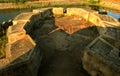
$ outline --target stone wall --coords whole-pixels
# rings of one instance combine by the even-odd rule
[[[118,55],[119,54],[119,50],[110,44],[100,37],[97,38],[85,49],[83,59],[83,67],[93,76],[115,76],[113,75],[118,76],[120,75],[120,71],[119,66],[120,68],[119,61],[120,63]]]
[[[119,56],[120,50],[119,52],[120,48],[119,49],[120,45],[120,37],[119,39],[120,27],[119,28],[120,23],[117,20],[110,16],[106,15],[95,14],[91,12],[86,11],[82,9],[76,8],[68,8],[67,11],[66,15],[77,15],[77,16],[82,18],[93,23],[98,29],[100,36],[101,37],[96,38],[93,42],[88,45],[84,51],[84,52],[82,60],[83,65],[84,69],[88,71],[91,76],[115,76],[113,75],[119,76],[120,74]],[[106,37],[107,41],[105,39]]]
[[[110,23],[111,24],[114,26],[119,26],[120,24],[116,19],[110,16],[106,15],[95,14],[93,13],[80,8],[67,8],[66,12],[67,11],[66,15],[70,16],[68,15],[76,15],[81,18],[86,20],[87,21],[88,21],[92,23],[97,26],[97,28],[100,34],[102,34],[106,31],[106,27],[111,27]],[[105,25],[108,23],[110,25]]]
[[[35,42],[30,36],[31,30],[33,33],[33,30],[31,28],[35,27],[33,26],[37,21],[42,20],[44,21],[44,19],[49,17],[53,15],[52,13],[52,9],[51,8],[49,9],[41,9],[40,11],[36,12],[32,11],[34,12],[22,13],[16,17],[13,21],[13,26],[11,26],[9,27],[7,32],[8,42],[6,46],[6,57],[4,59],[0,59],[0,76],[37,76],[38,69],[39,69],[42,58],[42,55],[40,47],[39,49],[40,46],[35,43]],[[29,22],[31,25],[32,26],[27,25]],[[26,34],[29,33],[30,35]],[[25,28],[28,27],[27,29]],[[33,38],[33,35],[32,36]]]

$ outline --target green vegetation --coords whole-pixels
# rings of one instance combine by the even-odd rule
[[[69,3],[55,3],[51,4],[53,3],[49,4],[51,3],[45,4],[35,4],[34,6],[34,4],[29,7],[34,8],[38,8],[51,7],[81,7],[85,5],[86,5],[86,3],[82,3],[78,2],[80,3],[73,3],[75,4]]]
[[[7,38],[6,35],[2,35],[4,36],[0,36],[0,59],[5,57],[5,47],[7,42]]]
[[[93,4],[101,3],[100,2],[100,0],[88,0],[88,3]]]
[[[20,3],[18,2],[23,3],[27,1],[37,1],[35,0],[0,0],[0,3],[12,3],[10,2],[15,3]]]
[[[87,7],[85,6],[89,7],[93,7],[94,8],[95,7],[99,9],[99,8],[103,8],[106,9],[104,8],[111,10],[116,10],[119,8],[110,8],[109,6],[105,6],[105,5],[101,3],[101,0],[88,0],[85,2],[80,2],[82,1],[75,3],[69,3],[71,2],[67,3],[48,3],[50,2],[46,3],[39,3],[37,4],[33,2],[33,4],[28,4],[27,5],[27,1],[36,1],[38,0],[0,0],[0,4],[2,2],[6,3],[10,3],[11,2],[16,4],[12,4],[13,7],[11,8],[9,8],[10,5],[11,7],[11,5],[8,4],[8,6],[8,8],[2,8],[1,6],[0,9],[18,9],[32,8],[38,8],[51,7],[85,7],[83,6]],[[24,3],[25,1],[26,3]],[[4,5],[2,6],[4,7]]]

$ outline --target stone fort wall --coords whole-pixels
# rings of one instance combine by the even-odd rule
[[[22,13],[16,17],[13,21],[13,26],[10,26],[7,31],[8,43],[6,46],[6,58],[2,59],[0,59],[0,76],[37,76],[37,74],[39,67],[41,63],[42,58],[42,54],[41,50],[42,50],[39,46],[40,39],[39,36],[41,34],[42,35],[50,32],[57,27],[53,26],[50,26],[44,25],[45,24],[45,20],[51,18],[53,18],[53,14],[64,14],[68,16],[71,15],[76,15],[79,17],[89,21],[96,25],[99,31],[100,35],[100,40],[104,41],[97,45],[92,45],[94,43],[98,40],[99,40],[99,38],[95,39],[86,49],[84,53],[82,58],[81,58],[83,63],[84,69],[88,71],[92,76],[99,76],[97,75],[104,76],[110,76],[110,74],[112,75],[111,76],[115,75],[118,76],[120,75],[119,68],[113,67],[119,64],[113,64],[115,63],[110,64],[108,60],[108,62],[104,62],[104,60],[108,57],[106,57],[101,60],[101,56],[97,55],[100,51],[96,51],[96,49],[94,47],[93,49],[89,48],[90,45],[97,47],[102,45],[99,45],[102,43],[106,45],[105,47],[106,49],[107,45],[111,47],[109,48],[117,48],[116,53],[119,53],[118,48],[113,46],[114,45],[108,44],[110,43],[106,41],[101,37],[107,37],[111,39],[111,38],[116,40],[116,36],[110,34],[105,32],[109,32],[107,27],[111,27],[111,25],[116,26],[120,25],[119,24],[114,18],[107,16],[106,18],[108,19],[101,19],[101,15],[97,15],[91,12],[86,11],[80,8],[67,8],[66,11],[68,12],[64,13],[64,9],[60,7],[61,8],[49,8],[37,9],[33,10],[33,12]],[[42,32],[42,34],[40,30],[34,30],[37,28],[41,28],[43,25],[46,27],[51,27],[45,31],[44,28],[41,30],[45,32]],[[111,18],[113,20],[112,24],[111,22],[107,17]],[[107,51],[104,49],[100,49],[103,51],[104,51]],[[100,71],[98,67],[102,67]],[[111,55],[113,54],[117,55],[115,53],[111,53]],[[102,55],[105,56],[108,56],[103,54],[104,52],[103,53]],[[111,70],[110,69],[110,68],[115,68]],[[117,38],[118,41],[117,42],[119,41],[119,38]],[[119,72],[116,72],[116,68],[117,70]],[[118,61],[119,63],[119,59],[117,59]],[[47,20],[46,23],[48,23]],[[42,25],[41,26],[37,26],[40,25]],[[38,34],[39,31],[40,34],[39,34]],[[113,62],[112,59],[111,62]],[[90,67],[92,66],[93,64],[93,67]],[[114,34],[116,34],[115,32]],[[115,40],[114,42],[116,42]],[[91,62],[90,60],[91,58]],[[88,66],[89,64],[90,66]],[[111,73],[109,74],[107,73]],[[90,51],[91,50],[93,51]],[[113,58],[114,60],[114,57]],[[109,61],[109,58],[108,59]],[[112,66],[109,66],[110,65]],[[104,69],[106,70],[103,70]]]

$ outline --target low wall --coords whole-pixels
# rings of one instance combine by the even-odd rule
[[[83,62],[83,66],[89,73],[90,74],[92,75],[90,76],[115,76],[113,75],[118,76],[120,75],[119,62],[118,56],[119,50],[100,37],[96,38],[84,51]]]
[[[42,9],[38,12],[36,13],[34,12],[22,13],[16,17],[13,21],[13,26],[11,26],[9,27],[7,32],[8,42],[6,46],[6,57],[4,59],[0,59],[0,76],[37,76],[37,73],[42,59],[42,55],[41,50],[39,47],[39,45],[37,45],[33,39],[27,34],[25,33],[28,33],[31,29],[30,30],[28,29],[32,27],[30,25],[26,30],[24,29],[26,26],[28,21],[33,27],[33,24],[37,21],[41,19],[43,20],[48,17],[52,15],[53,15],[51,10],[51,8],[47,9]]]

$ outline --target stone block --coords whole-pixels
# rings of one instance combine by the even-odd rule
[[[64,12],[64,8],[60,7],[58,8],[53,8],[52,10],[54,15],[57,14],[63,14]]]
[[[88,71],[91,75],[92,76],[98,76],[96,75],[103,76],[112,76],[114,75],[119,76],[120,74],[120,66],[119,64],[120,60],[119,55],[120,51],[116,48],[110,44],[100,37],[97,38],[89,45],[88,46],[84,51],[83,60],[82,58],[83,64],[84,69]]]
[[[40,9],[33,9],[32,11],[34,14],[39,13],[40,13]]]
[[[85,10],[80,8],[67,8],[67,14],[65,15],[76,15],[82,17],[87,14],[90,13]]]
[[[118,21],[114,18],[112,16],[104,15],[97,14],[97,15],[102,21],[107,22],[113,24],[111,23],[115,24],[118,24]]]
[[[27,35],[24,36],[24,37],[18,40],[11,44],[10,51],[11,51],[11,55],[13,60],[24,54],[34,47],[35,45],[34,41]]]
[[[19,21],[17,24],[12,26],[10,33],[14,33],[23,31],[24,30],[23,27],[25,26],[25,22]]]
[[[52,10],[52,8],[43,8],[41,9],[35,9],[34,8],[33,13],[41,13],[43,17],[48,17],[52,15],[53,15]]]
[[[120,41],[120,27],[118,27],[114,25],[106,23],[105,25],[107,26],[104,33],[103,32],[103,36],[105,36],[109,38],[113,38],[112,39]]]
[[[12,43],[8,43],[6,46],[6,56],[5,58],[0,60],[0,76],[31,76],[29,75],[34,76],[36,76],[38,68],[40,62],[36,62],[40,60],[39,59],[41,60],[40,53],[38,46],[34,48],[33,48],[35,45],[34,41],[32,40],[30,36],[26,35],[24,37]]]
[[[16,17],[15,18],[13,21],[13,25],[17,24],[17,22],[21,21],[25,22],[29,21],[30,17],[34,14],[30,12],[28,13],[29,12],[25,13],[22,13],[20,14]]]
[[[23,29],[23,31],[15,33],[9,34],[8,37],[8,42],[11,43],[12,43],[24,37],[25,35],[25,31]]]
[[[0,70],[0,75],[3,76],[37,76],[38,70],[40,66],[42,58],[42,56],[39,46],[35,46],[35,47],[24,54],[22,55],[18,58],[9,64],[5,67],[1,69]]]

